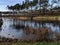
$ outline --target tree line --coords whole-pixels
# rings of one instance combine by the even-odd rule
[[[9,6],[9,5],[7,6],[9,10],[13,10],[13,13],[15,11],[19,12],[20,10],[23,10],[26,9],[28,11],[29,8],[31,8],[31,11],[34,6],[36,11],[38,9],[41,12],[41,11],[45,12],[46,10],[48,10],[50,6],[50,10],[52,10],[53,9],[53,5],[56,4],[59,2],[59,0],[32,0],[31,2],[30,0],[26,0],[22,2],[22,4],[19,4],[19,3],[16,4],[12,6]],[[37,5],[39,5],[37,6]],[[50,1],[51,1],[51,2]],[[49,2],[50,2],[50,3]],[[39,9],[38,8],[39,8]]]

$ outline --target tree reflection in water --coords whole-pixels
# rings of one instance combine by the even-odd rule
[[[59,22],[57,26],[56,23],[45,22],[41,22],[40,20],[40,22],[32,21],[23,21],[15,19],[11,19],[3,18],[3,20],[2,31],[0,32],[0,36],[2,36],[12,38],[18,38],[19,39],[25,36],[27,35],[25,35],[23,30],[28,28],[27,32],[29,29],[33,35],[34,33],[33,29],[34,30],[38,30],[44,28],[46,28],[51,31],[54,32],[60,33],[60,27]],[[16,28],[17,28],[17,29],[16,30]]]

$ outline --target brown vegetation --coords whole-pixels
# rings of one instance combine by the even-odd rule
[[[3,22],[2,18],[1,20],[0,18],[0,28],[2,26]]]
[[[46,28],[42,28],[34,29],[30,27],[26,27],[24,30],[24,33],[28,36],[22,41],[29,41],[27,42],[32,41],[55,41],[60,40],[60,34],[59,33],[55,33],[50,30],[49,30]]]
[[[24,42],[30,42],[35,41],[33,42],[40,41],[55,41],[60,40],[60,34],[56,33],[54,33],[46,28],[40,28],[34,29],[31,27],[26,27],[23,31],[25,35],[24,38],[20,39],[13,39],[2,37],[4,38],[0,38],[0,42],[6,42],[4,41],[9,42],[15,42],[13,43],[17,42],[21,42],[19,41]]]
[[[47,40],[48,30],[49,29],[45,28],[39,29],[39,28],[35,30],[32,28],[25,28],[24,33],[27,35],[31,35],[29,34],[35,35],[35,37],[33,36],[30,38],[34,37],[35,42],[36,41],[40,41]],[[32,40],[33,42],[33,39]]]

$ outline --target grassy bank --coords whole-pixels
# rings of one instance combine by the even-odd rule
[[[4,17],[7,18],[11,18],[23,20],[31,20],[31,19],[35,21],[46,21],[47,20],[52,21],[56,21],[56,20],[60,21],[60,16],[39,16],[33,17],[35,16],[31,17],[33,16],[28,17],[30,16],[23,16],[15,17],[9,16],[11,17]]]
[[[0,44],[1,45],[60,45],[60,42],[33,42],[29,43],[25,42],[18,42],[14,43],[10,42],[3,42],[1,43]]]
[[[36,16],[38,17],[34,17],[33,20],[41,21],[41,20],[45,21],[44,20],[54,21],[56,20],[60,21],[60,16]]]

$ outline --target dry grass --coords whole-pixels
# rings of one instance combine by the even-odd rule
[[[19,42],[13,43],[7,42],[3,42],[1,43],[0,44],[1,45],[60,45],[60,42],[33,42],[29,43],[25,42]]]

